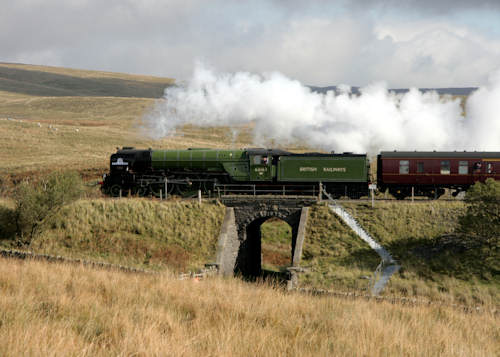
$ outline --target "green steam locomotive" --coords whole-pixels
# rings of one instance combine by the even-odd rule
[[[227,193],[263,193],[300,194],[306,191],[318,190],[320,183],[327,192],[334,196],[360,197],[368,194],[369,170],[369,162],[366,154],[344,153],[340,154],[308,153],[294,153],[276,149],[260,149],[221,150],[213,149],[162,150],[140,150],[129,147],[125,147],[110,156],[110,172],[103,177],[102,188],[103,192],[112,196],[132,194],[142,196],[152,195],[157,196],[174,193],[184,196],[189,196],[200,190],[204,193],[214,192],[222,189]]]

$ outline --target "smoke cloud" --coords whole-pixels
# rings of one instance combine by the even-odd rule
[[[340,93],[329,92],[325,94],[313,92],[306,86],[277,72],[266,73],[259,75],[245,72],[231,73],[220,73],[198,64],[192,77],[185,85],[166,88],[164,97],[144,119],[149,133],[156,138],[174,135],[178,127],[188,124],[203,126],[224,126],[233,127],[252,123],[254,145],[281,147],[298,144],[321,150],[342,152],[347,151],[373,154],[383,150],[500,150],[500,72],[491,76],[488,84],[470,96],[466,104],[467,114],[463,115],[460,100],[449,97],[441,97],[435,92],[422,93],[414,88],[405,94],[397,95],[389,91],[385,83],[375,83],[361,89],[361,95],[351,94],[349,86],[341,86]]]

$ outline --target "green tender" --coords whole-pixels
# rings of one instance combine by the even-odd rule
[[[320,156],[312,156],[308,157],[300,156],[281,156],[278,165],[278,181],[287,182],[316,182],[320,181],[325,182],[368,182],[368,170],[369,164],[366,155],[352,155],[348,156],[334,156],[330,157]]]

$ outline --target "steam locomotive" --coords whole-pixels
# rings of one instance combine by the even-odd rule
[[[318,192],[319,186],[334,197],[346,196],[352,198],[358,198],[369,194],[368,186],[370,182],[370,164],[367,154],[339,153],[294,153],[277,149],[260,149],[223,150],[209,149],[166,150],[140,150],[126,146],[110,156],[110,172],[103,177],[102,191],[112,196],[132,194],[142,196],[152,195],[157,196],[175,193],[184,196],[189,196],[200,190],[206,194],[222,188],[226,191],[249,193],[237,187],[252,187],[253,192],[278,192],[284,194],[298,194],[308,191]],[[454,195],[466,190],[477,181],[483,182],[490,177],[500,181],[500,152],[390,152],[384,151],[377,156],[377,186],[380,191],[387,191],[398,199],[403,199],[412,194],[436,199],[444,193],[446,188],[451,189]]]

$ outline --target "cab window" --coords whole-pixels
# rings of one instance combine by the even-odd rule
[[[262,156],[260,155],[255,155],[253,158],[253,164],[256,165],[260,165],[262,160]]]

